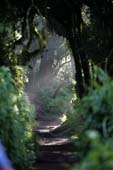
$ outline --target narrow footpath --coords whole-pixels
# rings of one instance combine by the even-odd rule
[[[60,118],[50,118],[52,119],[45,117],[38,117],[39,125],[36,131],[37,132],[39,137],[38,141],[39,149],[39,154],[37,157],[36,165],[35,170],[70,170],[73,164],[77,162],[78,160],[75,146],[68,135],[62,131],[62,124],[63,124]]]

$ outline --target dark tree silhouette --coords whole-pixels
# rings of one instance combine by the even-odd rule
[[[84,95],[86,91],[86,85],[88,86],[90,83],[90,77],[89,64],[88,57],[90,57],[94,62],[102,67],[107,69],[108,73],[112,76],[113,70],[113,65],[112,67],[113,59],[113,54],[112,50],[113,46],[113,40],[112,36],[113,24],[112,20],[113,16],[113,3],[111,0],[105,1],[107,0],[94,0],[96,1],[88,0],[53,0],[26,0],[22,1],[10,0],[5,0],[0,7],[0,19],[2,23],[4,21],[1,19],[5,17],[5,22],[10,20],[11,24],[17,22],[18,19],[22,21],[22,40],[25,38],[28,32],[28,22],[30,29],[30,35],[32,35],[32,22],[36,14],[44,16],[47,20],[48,24],[48,27],[52,30],[56,31],[56,33],[65,37],[66,37],[69,42],[73,55],[75,63],[76,73],[75,78],[77,82],[77,90],[80,97]],[[90,32],[91,34],[89,40],[89,46],[92,39],[93,39],[93,44],[95,44],[95,47],[90,47],[95,49],[91,53],[84,47],[82,34],[85,32],[83,27],[84,23],[82,15],[83,6],[86,5],[89,7],[89,11],[85,11],[90,13]],[[32,56],[25,51],[24,55],[24,64],[26,60]],[[91,33],[92,29],[94,31]]]

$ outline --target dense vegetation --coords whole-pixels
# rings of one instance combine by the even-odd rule
[[[30,104],[27,96],[24,92],[24,94],[19,93],[19,91],[16,87],[15,81],[13,79],[9,69],[6,67],[1,67],[0,70],[0,128],[1,126],[0,134],[0,138],[2,142],[6,148],[8,154],[13,163],[13,165],[17,170],[21,169],[25,170],[26,169],[30,169],[35,158],[34,149],[34,138],[32,130],[33,126],[34,109],[32,105]]]
[[[79,134],[79,140],[81,147],[80,157],[81,159],[80,165],[77,167],[75,167],[79,170],[94,169],[106,169],[104,170],[112,169],[113,164],[112,163],[113,156],[112,151],[113,148],[112,143],[112,138],[113,138],[112,134],[113,128],[112,124],[113,118],[112,120],[113,108],[112,104],[113,98],[113,93],[112,95],[113,87],[113,80],[111,80],[107,74],[100,69],[96,69],[95,74],[95,78],[92,83],[92,85],[90,88],[88,95],[84,97],[75,110],[76,112],[74,117],[73,115],[73,121],[77,121],[77,115],[81,116],[83,121],[83,125],[82,129]],[[76,127],[72,127],[75,128],[75,133],[76,131]]]
[[[64,88],[58,90],[58,94],[55,93],[57,89],[55,89],[55,85],[52,87],[53,86],[43,89],[43,91],[40,90],[37,95],[40,97],[38,98],[37,96],[37,104],[36,102],[37,108],[37,113],[41,114],[56,115],[63,113],[67,114],[69,113],[71,108],[70,103],[72,96],[72,91],[67,88],[62,87]]]
[[[32,165],[32,157],[34,160],[33,144],[32,121],[34,124],[34,111],[24,91],[27,89],[28,94],[31,88],[23,88],[27,80],[27,73],[32,71],[36,72],[28,76],[34,89],[33,103],[36,105],[36,111],[40,114],[46,113],[51,114],[57,114],[60,112],[67,114],[68,121],[68,125],[72,131],[72,137],[74,141],[74,135],[78,135],[78,140],[77,142],[81,147],[80,157],[81,161],[77,168],[79,170],[99,169],[111,170],[113,165],[112,161],[113,157],[112,150],[113,117],[113,107],[112,105],[113,99],[113,35],[112,37],[113,24],[112,20],[113,16],[113,4],[112,0],[61,0],[36,0],[31,0],[17,1],[5,0],[1,3],[0,10],[0,129],[0,137],[3,143],[6,148],[10,158],[14,164],[15,169],[30,169]],[[44,53],[51,49],[47,49],[48,35],[51,32],[55,32],[60,36],[65,37],[68,45],[66,46],[60,41],[60,45],[54,44],[59,48],[54,50],[53,54],[44,57]],[[74,60],[74,75],[74,81],[72,76],[69,80],[71,70],[63,67],[68,62],[66,58],[68,55],[72,55]],[[35,62],[37,67],[31,66],[31,62]],[[33,78],[33,74],[38,82],[37,84]],[[72,82],[73,80],[75,90],[72,90],[73,87]],[[50,82],[55,81],[55,86]],[[71,53],[67,52],[67,46]],[[63,74],[61,73],[60,68],[62,69]],[[62,80],[60,84],[58,79]],[[64,58],[65,62],[61,63]],[[35,47],[33,44],[35,41]],[[61,49],[63,46],[63,52]]]

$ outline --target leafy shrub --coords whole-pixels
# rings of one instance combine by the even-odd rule
[[[86,137],[87,139],[90,143],[90,149],[87,154],[80,163],[80,164],[75,167],[74,169],[81,170],[112,170],[113,168],[113,140],[112,138],[106,141],[103,141],[100,136],[100,134],[96,131],[87,131],[86,133]]]
[[[82,99],[81,106],[83,107],[79,107],[78,111],[82,116],[84,120],[85,124],[85,129],[94,129],[100,132],[104,138],[106,138],[112,136],[113,132],[113,80],[111,80],[105,72],[100,69],[97,69],[96,72],[96,78],[93,82],[92,87],[91,87],[87,96]]]
[[[113,168],[113,80],[111,80],[107,74],[102,70],[96,68],[95,73],[95,77],[92,83],[92,86],[90,87],[88,95],[83,98],[80,104],[77,108],[75,112],[77,113],[75,114],[79,114],[82,116],[84,123],[84,128],[79,137],[79,141],[81,146],[81,151],[80,155],[81,157],[81,161],[78,166],[74,167],[74,169],[81,170],[101,170],[99,169],[106,170],[112,170]]]
[[[16,90],[15,85],[15,83],[8,68],[2,67],[0,69],[0,139],[1,137],[3,143],[6,148],[8,154],[14,165],[14,167],[18,170],[22,169],[20,170],[30,169],[32,165],[34,157],[33,146],[33,136],[32,129],[34,113],[34,109],[33,108],[29,102],[26,94],[20,94],[18,90]]]
[[[43,114],[52,114],[54,115],[62,113],[66,113],[71,109],[70,106],[70,102],[72,97],[71,90],[70,90],[67,88],[61,87],[63,88],[58,89],[57,93],[59,94],[54,94],[56,93],[55,89],[59,88],[55,86],[51,86],[53,87],[48,87],[44,89],[41,89],[38,93],[36,98],[37,102],[37,112]]]
[[[81,103],[79,99],[77,98],[75,101],[73,97],[72,101],[73,99],[73,103],[71,104],[72,106],[71,113],[70,111],[68,115],[67,113],[67,123],[71,130],[72,135],[75,135],[73,136],[77,135],[78,136],[82,131],[84,127],[84,123],[81,115],[78,111],[77,109],[80,107]]]

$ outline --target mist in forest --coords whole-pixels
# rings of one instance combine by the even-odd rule
[[[57,100],[57,97],[61,95],[68,96],[68,93],[72,94],[69,92],[72,91],[72,87],[73,87],[72,83],[74,79],[74,64],[70,50],[68,44],[64,38],[57,35],[55,33],[53,34],[48,33],[47,36],[47,44],[43,52],[39,55],[34,58],[29,62],[27,66],[28,74],[28,80],[25,87],[25,91],[26,91],[31,101],[35,106],[36,107],[36,111],[39,112],[43,113],[45,111],[39,111],[43,108],[45,108],[44,103],[45,102],[46,102],[47,104],[48,100],[54,99],[53,98]],[[34,48],[35,50],[37,45],[34,39],[34,41],[31,45],[32,51]],[[72,96],[70,94],[68,100],[62,98],[62,100],[65,100],[65,105],[70,99],[71,101]],[[56,106],[51,106],[51,107],[55,107]],[[39,106],[40,107],[42,108],[40,110]],[[43,101],[47,99],[47,101],[45,101]],[[56,105],[58,108],[57,103]],[[49,113],[49,108],[48,111]]]

